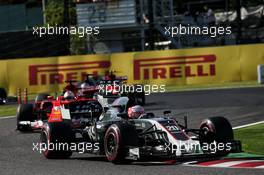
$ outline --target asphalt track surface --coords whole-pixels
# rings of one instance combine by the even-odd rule
[[[186,166],[180,164],[168,165],[153,163],[135,163],[131,165],[114,165],[106,160],[104,157],[99,157],[92,155],[75,153],[70,159],[64,160],[47,160],[38,152],[33,150],[33,143],[38,143],[39,133],[29,133],[23,134],[15,131],[15,118],[9,118],[5,119],[0,119],[0,175],[12,174],[42,175],[46,174],[50,175],[69,174],[102,175],[100,174],[108,175],[112,174],[115,175],[144,174],[165,175],[169,174],[174,175],[237,175],[247,175],[251,174],[258,175],[264,175],[264,169],[250,169],[228,168],[213,168]],[[154,94],[147,97],[146,111],[153,111],[158,114],[170,109],[175,113],[187,112],[190,125],[190,127],[198,127],[201,120],[211,116],[225,116],[230,120],[233,127],[264,120],[264,88],[245,88],[241,89],[211,90],[202,91],[181,92],[158,94]]]

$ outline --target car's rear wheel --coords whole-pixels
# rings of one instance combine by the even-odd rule
[[[31,104],[20,104],[17,109],[17,115],[16,113],[17,123],[17,130],[21,131],[22,132],[30,131],[32,130],[30,126],[31,125],[22,124],[22,122],[30,122],[34,120],[33,107],[33,105]]]
[[[132,124],[124,123],[117,123],[112,125],[107,129],[104,140],[104,146],[105,154],[108,160],[116,164],[130,163],[131,161],[126,159],[126,157],[128,150],[127,146],[137,146],[138,144],[138,139],[136,131]]]
[[[221,117],[213,117],[203,120],[200,125],[200,131],[201,129],[200,136],[200,141],[202,144],[207,143],[205,144],[210,144],[214,142],[215,142],[218,144],[225,144],[229,143],[234,140],[234,136],[232,127],[229,121],[225,118],[220,116]],[[220,154],[224,155],[230,153],[226,150],[217,150],[217,153]]]
[[[63,122],[58,122],[54,123],[48,123],[44,124],[43,128],[42,128],[40,136],[40,140],[44,156],[49,159],[64,159],[69,158],[72,154],[72,150],[70,149],[71,145],[74,141],[74,134],[73,132],[70,124]]]

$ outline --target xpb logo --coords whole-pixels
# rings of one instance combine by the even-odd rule
[[[139,59],[134,61],[134,80],[139,80],[160,79],[176,78],[189,77],[193,77],[216,76],[216,64],[215,66],[216,56],[214,55],[199,55],[197,56],[181,56],[177,57],[157,58],[149,58]]]
[[[97,75],[99,71],[103,71],[107,70],[110,66],[110,61],[92,61],[90,62],[79,62],[75,63],[57,64],[30,65],[29,68],[29,85],[37,85],[58,84],[63,84],[65,80],[76,80],[81,79],[81,80],[85,79],[87,73],[93,74]]]

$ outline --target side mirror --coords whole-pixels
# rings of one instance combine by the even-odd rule
[[[118,113],[117,116],[124,119],[128,119],[128,117],[127,113]]]
[[[186,114],[184,117],[184,124],[185,126],[183,127],[188,128],[188,122]]]
[[[166,115],[171,114],[171,111],[164,111],[163,114]]]
[[[155,117],[154,113],[150,112],[146,113],[146,115],[150,118],[154,118]]]

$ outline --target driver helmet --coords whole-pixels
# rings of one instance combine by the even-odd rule
[[[90,86],[90,84],[85,82],[83,83],[82,83],[80,87],[82,91],[83,91],[89,88]]]
[[[138,105],[128,108],[128,118],[130,119],[134,119],[139,118],[143,113],[144,115],[145,111],[143,107],[139,105]]]
[[[65,91],[70,91],[75,92],[76,90],[76,86],[72,84],[68,84],[65,88]]]
[[[75,96],[73,92],[71,91],[66,91],[64,94],[64,99],[74,99]]]

